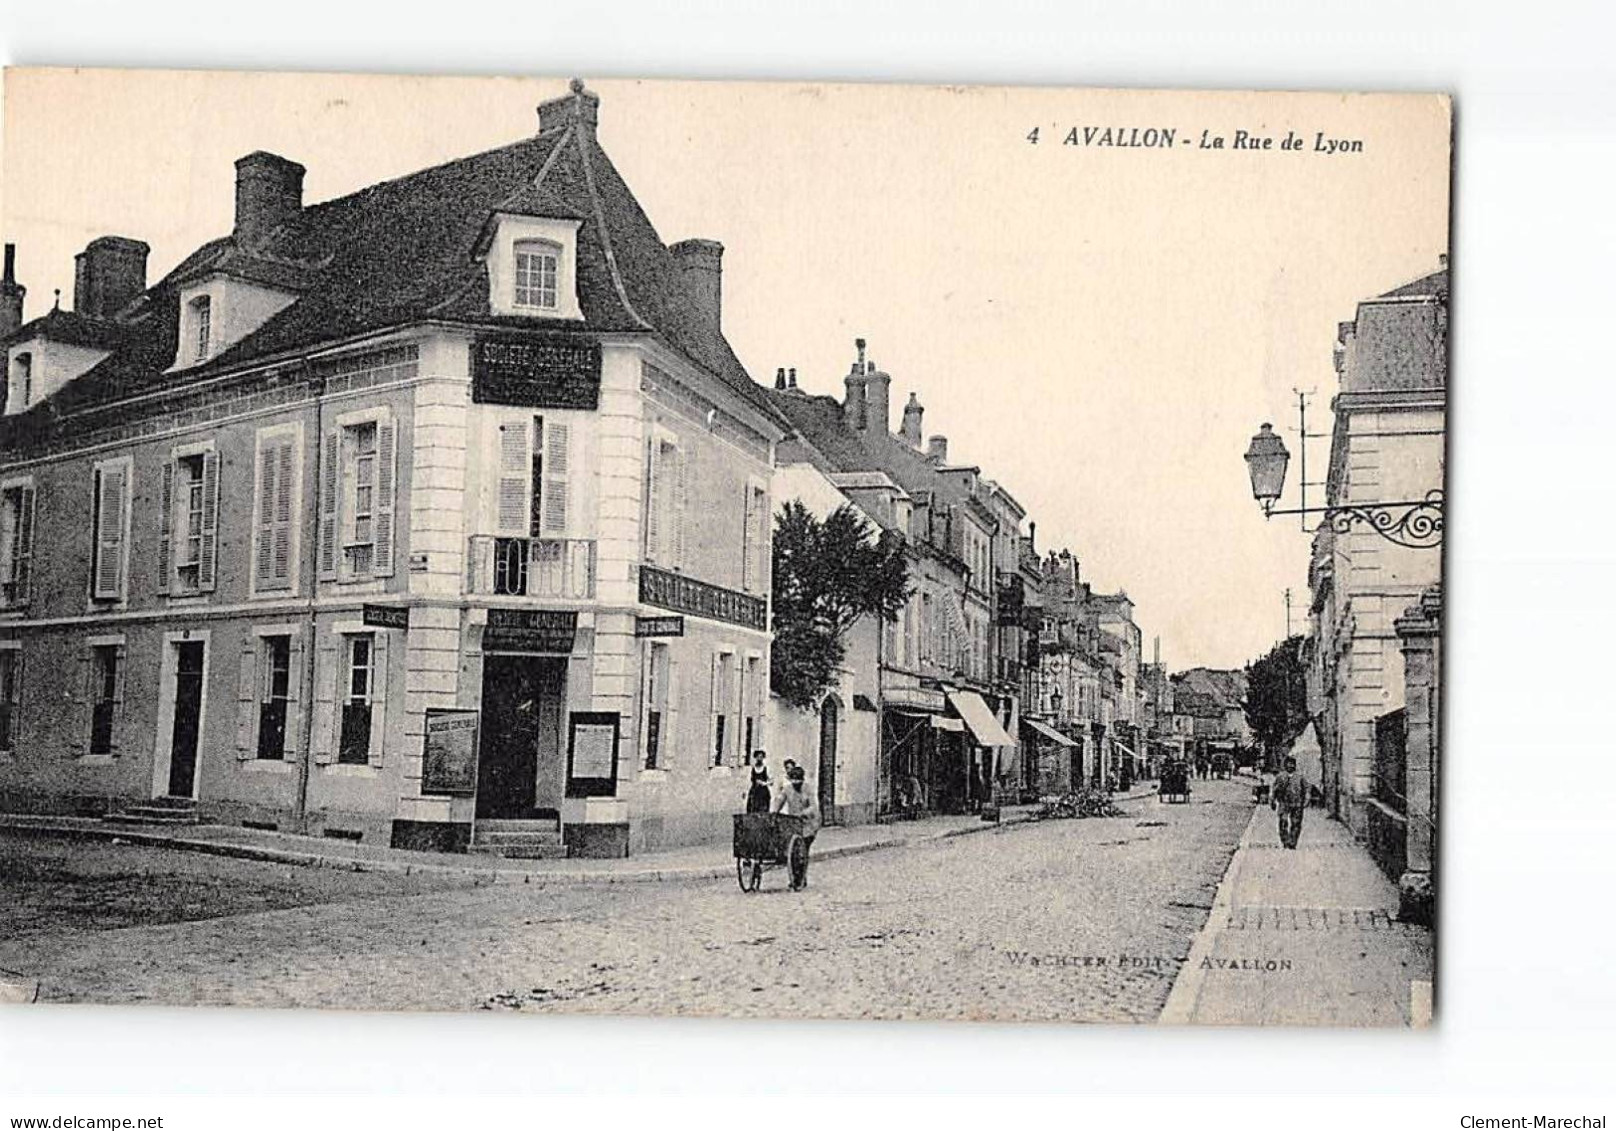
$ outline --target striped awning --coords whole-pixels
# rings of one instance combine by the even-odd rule
[[[1059,744],[1069,747],[1075,747],[1077,742],[1054,728],[1033,719],[1023,718],[1021,721],[1022,725],[1047,738]]]
[[[991,747],[1016,745],[1016,741],[1007,733],[979,695],[967,690],[946,690],[946,696],[975,738],[978,744]]]

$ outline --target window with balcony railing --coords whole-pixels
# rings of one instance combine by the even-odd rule
[[[595,586],[595,541],[586,539],[561,539],[475,536],[470,539],[468,588],[471,593],[568,599],[593,598]]]

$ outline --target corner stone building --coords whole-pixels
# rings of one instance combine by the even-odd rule
[[[743,751],[761,743],[768,668],[769,487],[777,420],[720,332],[721,245],[702,239],[665,246],[596,140],[598,98],[580,85],[540,107],[537,136],[305,207],[301,165],[260,152],[236,162],[236,225],[148,289],[145,244],[113,236],[94,241],[79,258],[73,309],[2,327],[7,366],[0,452],[0,802],[6,809],[98,813],[158,802],[211,819],[411,847],[612,854],[723,837],[744,793]]]

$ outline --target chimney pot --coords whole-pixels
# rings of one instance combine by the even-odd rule
[[[901,428],[901,437],[911,447],[917,449],[921,446],[922,434],[923,407],[918,400],[917,394],[911,391],[903,412]]]
[[[7,336],[22,325],[26,288],[15,281],[15,245],[7,242],[4,246],[4,274],[0,281],[0,337]]]
[[[75,260],[74,311],[88,317],[109,319],[146,289],[146,259],[150,249],[144,242],[118,236],[104,236],[91,241]]]
[[[788,379],[787,377],[788,388],[793,389],[797,389],[797,371],[795,367],[791,367],[788,371]]]
[[[722,281],[722,265],[723,245],[716,241],[705,239],[688,239],[672,245],[669,249],[681,273],[686,293],[706,329],[715,334],[721,333]]]
[[[600,97],[587,89],[581,79],[575,78],[569,83],[569,93],[543,102],[537,108],[541,134],[553,130],[558,130],[570,124],[592,136],[597,128]]]
[[[948,444],[946,436],[940,435],[934,435],[929,438],[927,456],[931,462],[941,465],[946,464],[948,459]]]
[[[250,245],[260,242],[281,226],[295,219],[301,213],[304,166],[278,155],[262,151],[256,151],[236,160],[235,214],[234,235],[239,243]]]

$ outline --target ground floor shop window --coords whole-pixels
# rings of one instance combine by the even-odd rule
[[[89,753],[93,755],[107,755],[114,752],[115,738],[114,731],[120,674],[119,665],[119,649],[117,645],[102,645],[93,648],[91,669],[92,685],[92,714]]]
[[[348,764],[368,764],[371,744],[372,706],[376,674],[374,670],[374,637],[367,633],[347,636],[347,672],[341,709],[341,725],[338,762]]]
[[[261,759],[280,760],[284,757],[290,686],[290,667],[291,637],[287,635],[265,636],[261,641],[259,690],[257,757]],[[366,734],[368,753],[368,724]]]

